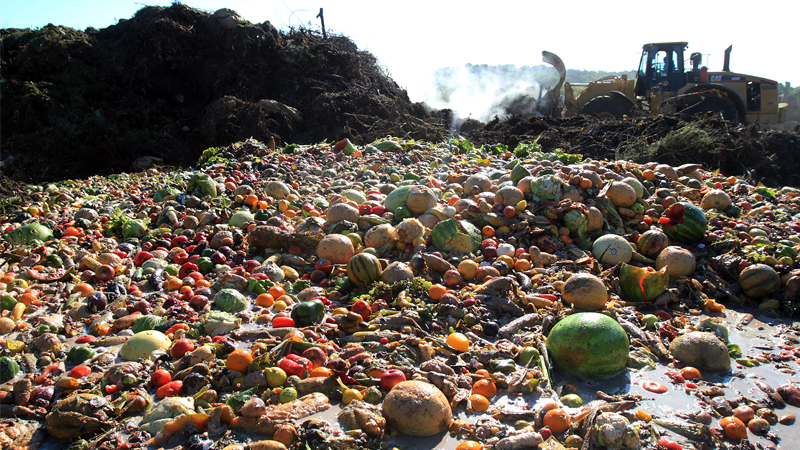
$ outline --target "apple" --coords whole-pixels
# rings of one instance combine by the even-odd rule
[[[407,380],[403,372],[397,369],[389,369],[383,373],[380,379],[380,385],[381,389],[386,390],[390,390],[397,384]]]

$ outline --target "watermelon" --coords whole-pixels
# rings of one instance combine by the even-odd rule
[[[373,282],[379,280],[382,273],[382,267],[380,262],[376,256],[372,254],[363,252],[351,257],[347,264],[347,274],[349,279],[355,284],[359,284],[363,282]]]
[[[626,332],[615,320],[601,313],[587,312],[570,315],[556,324],[549,333],[547,343],[547,349],[551,358],[558,368],[573,375],[590,378],[606,378],[620,373],[626,367],[629,351],[629,340]]]
[[[672,240],[682,242],[688,244],[694,244],[700,242],[705,236],[707,228],[707,219],[705,214],[702,209],[688,202],[675,202],[665,212],[663,216],[669,219],[669,223],[662,223],[662,228],[665,234]]]

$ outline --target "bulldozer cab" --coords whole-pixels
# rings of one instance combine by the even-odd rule
[[[635,96],[642,97],[651,91],[658,92],[674,92],[685,86],[686,81],[683,54],[689,43],[685,42],[675,42],[671,43],[653,43],[644,45],[636,80],[635,85]]]

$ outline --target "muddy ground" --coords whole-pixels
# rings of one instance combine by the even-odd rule
[[[437,142],[458,131],[477,145],[503,143],[510,146],[536,139],[546,150],[561,149],[598,158],[619,158],[677,163],[700,162],[709,168],[736,175],[745,174],[768,185],[800,185],[800,135],[796,132],[761,132],[752,127],[738,128],[710,117],[695,124],[702,131],[676,147],[662,145],[664,137],[688,124],[677,117],[636,118],[619,121],[602,121],[588,117],[565,119],[515,116],[485,124],[471,120],[461,123],[450,110],[436,111],[413,101],[379,66],[374,56],[357,48],[346,36],[323,36],[305,29],[281,33],[268,22],[253,24],[226,12],[211,14],[177,3],[167,7],[144,7],[130,19],[101,30],[90,28],[84,31],[51,25],[36,29],[2,29],[2,174],[0,178],[0,199],[16,196],[25,183],[35,183],[137,170],[150,163],[192,166],[204,149],[252,138],[265,142],[304,144],[346,138],[361,145],[388,135]]]

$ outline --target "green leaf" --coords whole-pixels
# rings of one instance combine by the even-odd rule
[[[738,358],[742,356],[741,348],[736,344],[729,343],[731,344],[727,344],[727,346],[729,353],[730,357],[734,358]]]

